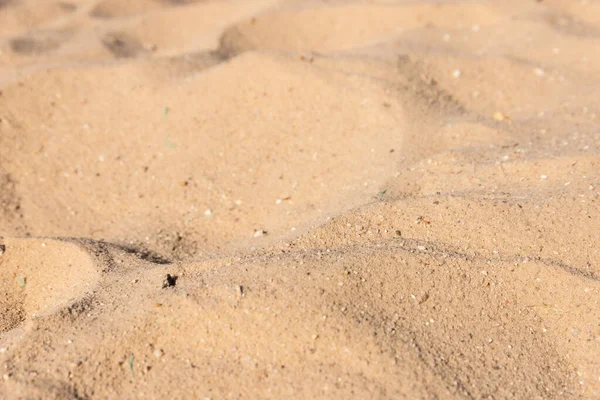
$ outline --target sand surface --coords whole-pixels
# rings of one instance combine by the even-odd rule
[[[0,0],[0,399],[254,398],[565,399],[600,397],[600,0],[405,1],[209,0]]]

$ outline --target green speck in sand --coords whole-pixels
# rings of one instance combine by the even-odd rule
[[[129,365],[132,376],[134,375],[133,364],[134,360],[134,356],[132,354],[129,359]]]

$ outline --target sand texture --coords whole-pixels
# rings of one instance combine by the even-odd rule
[[[215,0],[0,0],[0,399],[250,399],[254,398],[359,399],[600,399],[600,0],[407,1]]]

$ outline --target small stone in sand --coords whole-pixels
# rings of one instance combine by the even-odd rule
[[[422,216],[418,216],[415,222],[417,224],[421,224],[430,225],[431,223],[430,221],[426,219]]]
[[[1,245],[0,243],[0,255],[1,257],[4,253],[6,248],[5,245]]]
[[[510,118],[506,115],[501,112],[498,111],[493,114],[493,119],[497,121],[503,121],[510,120]]]
[[[422,304],[428,300],[429,299],[429,295],[428,293],[424,293],[423,295],[418,298],[414,298],[416,299],[418,304]]]
[[[163,290],[165,288],[174,287],[176,284],[178,277],[179,276],[172,276],[169,274],[167,274],[165,279],[163,282],[162,286]]]

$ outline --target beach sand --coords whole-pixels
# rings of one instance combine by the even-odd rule
[[[252,398],[563,399],[600,397],[600,0],[421,1],[175,0],[0,0],[0,399]]]

